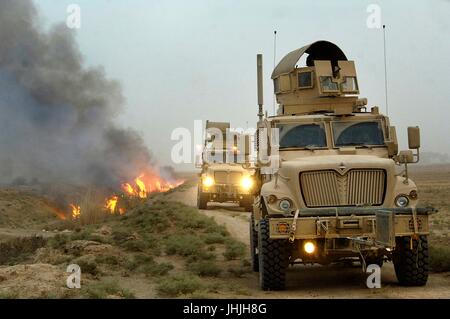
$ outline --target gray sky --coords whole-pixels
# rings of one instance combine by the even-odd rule
[[[266,110],[272,112],[272,86],[270,75],[273,68],[273,30],[278,30],[277,60],[290,51],[319,39],[328,40],[341,47],[349,59],[355,60],[358,73],[361,97],[368,97],[369,106],[376,105],[385,111],[384,94],[383,39],[382,30],[366,28],[367,6],[373,3],[380,4],[382,23],[387,25],[387,47],[390,115],[392,124],[396,125],[401,147],[406,148],[406,126],[419,124],[422,135],[422,150],[428,151],[450,152],[450,75],[450,0],[414,1],[335,1],[201,0],[186,1],[108,0],[35,0],[45,26],[66,20],[66,5],[77,2],[81,8],[82,27],[77,32],[78,43],[88,66],[103,65],[109,77],[120,80],[127,101],[124,110],[118,117],[119,123],[139,130],[158,161],[169,163],[171,147],[175,144],[170,139],[171,131],[178,126],[193,129],[193,121],[197,119],[223,121],[231,121],[233,127],[254,127],[257,119],[256,92],[256,53],[264,53],[265,93]]]

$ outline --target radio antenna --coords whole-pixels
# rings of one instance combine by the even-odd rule
[[[385,101],[386,111],[386,115],[389,115],[388,100],[388,87],[387,70],[387,66],[386,47],[386,28],[384,24],[383,26],[383,39],[384,57],[384,71],[385,89]]]
[[[274,41],[273,62],[273,67],[275,70],[276,58],[276,52],[277,36],[277,32],[278,31],[274,30]],[[275,108],[275,93],[273,93],[273,114],[276,115]]]

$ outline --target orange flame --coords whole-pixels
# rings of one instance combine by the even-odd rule
[[[132,186],[128,183],[124,183],[123,185],[122,183],[122,188],[124,191],[126,193],[130,195],[134,195],[135,192]]]
[[[184,183],[184,180],[180,180],[172,183],[164,179],[160,176],[152,171],[149,171],[140,175],[131,183],[126,182],[121,185],[123,192],[129,196],[143,199],[147,198],[148,194],[158,192],[166,192]],[[125,213],[125,208],[120,207],[119,196],[113,195],[110,197],[105,199],[104,206],[105,210],[112,214],[116,214],[117,212],[121,215]],[[70,204],[72,218],[75,219],[79,218],[81,211],[80,205]]]
[[[69,206],[71,207],[72,211],[72,218],[75,219],[79,218],[79,217],[81,213],[81,209],[79,205],[70,204]]]
[[[170,190],[184,183],[184,180],[176,181],[175,183],[171,183],[165,180],[161,177],[156,174],[151,172],[142,174],[134,180],[134,186],[129,183],[123,183],[122,188],[125,193],[131,196],[142,198],[146,198],[150,193],[159,192],[165,192]]]
[[[147,196],[147,191],[145,183],[140,179],[144,176],[142,175],[135,179],[135,182],[138,188],[137,195],[141,198],[146,198]]]
[[[118,201],[118,196],[113,195],[109,200],[108,198],[106,201],[105,208],[110,211],[111,214],[114,214],[116,210],[116,206]]]

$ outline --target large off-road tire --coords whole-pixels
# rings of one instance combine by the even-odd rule
[[[255,228],[254,223],[254,218],[253,213],[250,218],[249,224],[250,244],[250,251],[252,270],[258,273],[259,269],[259,258],[257,250],[258,246],[258,233]]]
[[[207,204],[208,200],[207,196],[203,193],[202,193],[200,189],[198,189],[197,200],[197,207],[200,209],[207,209]]]
[[[393,261],[396,275],[398,280],[401,285],[410,286],[422,286],[426,284],[428,277],[429,266],[428,243],[427,236],[419,236],[419,240],[413,240],[413,245],[411,250],[410,237],[396,237],[396,247],[393,253]]]
[[[261,289],[266,290],[285,290],[285,284],[286,272],[289,262],[289,257],[288,250],[289,244],[287,240],[283,239],[273,240],[275,239],[270,239],[269,220],[262,219],[259,223],[258,245],[259,259],[259,280]]]

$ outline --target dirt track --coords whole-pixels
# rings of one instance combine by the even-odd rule
[[[297,266],[289,268],[287,278],[287,290],[282,292],[263,292],[258,289],[258,274],[253,273],[243,278],[241,284],[245,285],[251,294],[249,297],[260,298],[387,298],[450,298],[450,273],[431,273],[426,287],[403,287],[398,285],[392,263],[385,263],[382,269],[382,289],[368,289],[365,284],[367,278],[359,266],[348,267],[340,266]],[[201,213],[214,218],[216,222],[225,226],[232,236],[248,245],[248,213],[243,212],[237,207],[230,204],[210,205],[207,210],[201,210]],[[194,187],[181,193],[172,194],[173,198],[191,206],[196,206],[196,188]]]

